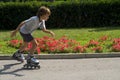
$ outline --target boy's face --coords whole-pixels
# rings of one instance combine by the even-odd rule
[[[41,16],[40,19],[43,20],[47,21],[48,20],[50,15],[48,14]]]

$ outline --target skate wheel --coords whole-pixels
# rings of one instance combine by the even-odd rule
[[[33,69],[33,66],[30,66],[31,69]]]
[[[22,67],[25,69],[40,69],[40,65],[34,65],[26,64]]]
[[[36,69],[36,66],[34,66],[34,69]]]

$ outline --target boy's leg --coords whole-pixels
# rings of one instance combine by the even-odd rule
[[[36,49],[37,45],[37,43],[35,39],[34,39],[30,42],[32,43],[32,47],[29,51],[29,53],[27,57],[27,61],[29,61],[33,63],[39,63],[39,61],[34,57],[34,53]]]
[[[24,62],[25,59],[23,55],[24,50],[27,46],[28,44],[29,43],[25,42],[23,44],[18,51],[17,51],[13,54],[13,58],[19,61]]]
[[[34,39],[31,41],[32,47],[29,51],[31,55],[34,55],[34,53],[37,47],[37,41]]]
[[[23,44],[20,48],[19,51],[22,52],[23,52],[28,45],[28,42],[23,42]]]

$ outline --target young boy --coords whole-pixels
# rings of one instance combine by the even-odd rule
[[[16,29],[17,30],[12,31],[11,36],[12,37],[16,35],[17,31],[19,31],[21,36],[22,36],[23,40],[23,44],[18,51],[17,51],[13,54],[13,58],[19,61],[24,62],[25,59],[23,55],[24,50],[28,45],[29,41],[30,42],[32,43],[32,47],[29,51],[27,58],[27,60],[30,60],[35,63],[39,63],[39,62],[34,56],[34,54],[33,56],[35,50],[37,46],[37,43],[33,36],[32,37],[31,33],[38,28],[42,29],[43,32],[51,34],[51,36],[55,37],[54,36],[55,34],[51,31],[46,29],[45,25],[45,21],[47,21],[51,13],[50,9],[44,6],[43,6],[39,8],[37,13],[36,16],[34,16],[20,23]]]

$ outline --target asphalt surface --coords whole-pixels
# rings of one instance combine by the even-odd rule
[[[88,58],[86,59],[40,59],[40,63],[41,67],[42,68],[33,70],[28,69],[24,69],[22,68],[25,63],[22,63],[22,64],[14,60],[0,60],[0,80],[120,80],[120,58]]]

